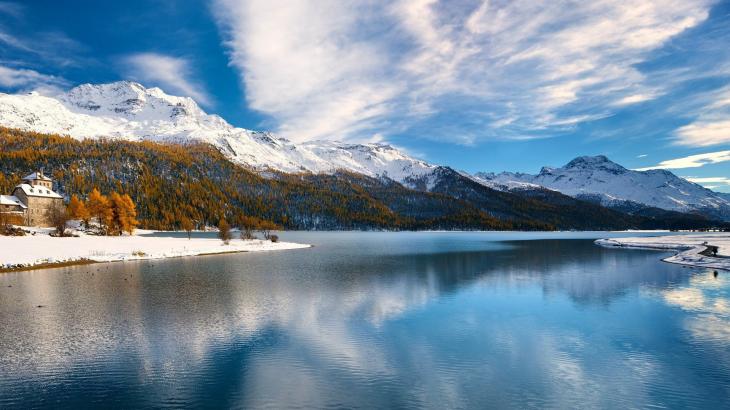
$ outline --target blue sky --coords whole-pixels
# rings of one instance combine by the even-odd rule
[[[505,170],[535,172],[543,165],[561,165],[578,155],[604,154],[629,168],[663,167],[721,191],[730,191],[730,2],[703,0],[638,0],[629,6],[619,1],[449,0],[300,0],[126,1],[34,1],[0,2],[0,92],[23,92],[35,89],[50,95],[78,84],[133,79],[173,94],[192,96],[207,112],[217,113],[236,126],[274,131],[293,140],[330,139],[389,142],[427,160],[472,172]]]

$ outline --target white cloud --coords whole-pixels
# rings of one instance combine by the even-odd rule
[[[455,129],[448,138],[459,138],[459,123],[484,124],[482,133],[474,138],[510,135],[529,135],[531,131],[558,130],[607,116],[619,106],[648,101],[662,94],[662,90],[646,84],[647,80],[635,67],[669,39],[706,20],[712,0],[645,0],[628,4],[608,0],[592,1],[538,2],[531,0],[504,2],[465,0],[457,5],[445,0],[398,0],[393,2],[370,0],[253,0],[249,1],[215,0],[213,8],[231,53],[231,64],[239,70],[250,107],[272,116],[280,132],[293,139],[336,138],[364,138],[384,129],[410,129],[441,115],[451,114]]]
[[[634,94],[623,97],[614,103],[615,105],[620,106],[630,105],[652,100],[652,99],[656,98],[656,94]]]
[[[68,85],[67,81],[62,78],[50,75],[40,73],[32,69],[15,68],[4,66],[0,66],[0,87],[24,91],[29,91],[33,90],[48,94],[53,94],[62,87]]]
[[[223,0],[215,2],[219,21],[229,35],[228,44],[232,51],[231,63],[241,71],[250,108],[272,115],[278,122],[279,132],[292,139],[303,138],[343,137],[358,133],[373,135],[372,121],[387,115],[389,102],[403,91],[403,85],[395,81],[383,79],[378,73],[387,70],[388,60],[381,45],[360,37],[361,22],[372,15],[364,2],[329,0],[314,2],[303,0],[255,0],[244,2]]]
[[[705,165],[730,161],[730,150],[724,150],[726,151],[721,151],[695,155],[674,159],[662,161],[658,165],[636,169],[640,171],[654,169],[675,169],[694,168],[701,167]]]
[[[682,177],[690,181],[698,184],[710,189],[719,188],[725,186],[730,186],[730,178],[724,177]]]
[[[6,32],[0,31],[0,42],[8,46],[24,51],[29,52],[34,52],[33,48],[29,45],[23,40],[13,35]]]
[[[730,87],[725,87],[718,90],[708,93],[700,98],[705,100],[704,105],[695,110],[696,119],[691,123],[681,127],[676,130],[676,138],[675,142],[680,145],[693,146],[709,146],[730,143]]]
[[[697,146],[708,146],[726,143],[730,142],[730,116],[726,119],[714,121],[706,120],[700,120],[691,124],[682,127],[677,130],[677,135],[681,138],[677,141],[682,145]]]
[[[212,104],[211,98],[203,85],[193,79],[194,74],[190,64],[186,59],[154,53],[139,53],[123,57],[125,73],[130,78],[143,82],[147,86],[159,86],[171,93],[191,97],[199,103],[208,106]]]

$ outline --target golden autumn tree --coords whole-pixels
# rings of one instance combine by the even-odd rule
[[[133,201],[127,194],[121,195],[113,191],[109,198],[109,201],[111,209],[111,215],[110,233],[116,235],[120,235],[124,232],[132,234],[138,223],[136,219],[136,209]]]
[[[241,239],[255,239],[254,230],[258,229],[259,225],[261,221],[257,218],[250,216],[245,215],[241,215],[237,218],[238,220],[238,225],[241,231]]]
[[[191,239],[191,233],[194,228],[194,225],[192,220],[186,217],[181,217],[179,222],[180,228],[186,232],[189,240]]]
[[[67,212],[68,216],[72,219],[82,220],[87,227],[91,216],[83,201],[80,200],[76,195],[72,195],[67,206]]]
[[[101,231],[106,233],[108,228],[112,222],[112,216],[113,216],[110,202],[108,198],[100,193],[95,187],[89,195],[86,205],[87,210],[92,217],[96,218],[98,224]]]
[[[137,215],[136,208],[135,204],[132,199],[128,194],[124,194],[122,197],[123,204],[125,208],[126,214],[126,218],[124,222],[123,230],[131,235],[139,224],[138,220],[136,219]]]
[[[218,225],[218,238],[222,240],[227,245],[232,238],[230,225],[228,223],[225,219],[221,219]]]

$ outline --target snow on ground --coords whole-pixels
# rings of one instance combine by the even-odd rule
[[[704,233],[706,234],[676,235],[653,237],[630,237],[595,240],[596,244],[608,247],[621,247],[666,250],[675,250],[679,253],[662,260],[670,263],[718,269],[730,270],[730,233]],[[706,250],[706,245],[718,246],[718,257],[705,256],[700,253]]]
[[[87,260],[95,262],[106,262],[132,260],[155,259],[234,252],[254,252],[306,248],[311,245],[283,242],[274,243],[266,240],[248,240],[234,239],[226,246],[220,239],[208,238],[175,238],[142,236],[138,235],[115,237],[84,235],[73,237],[56,238],[48,235],[42,230],[36,230],[37,234],[17,237],[0,236],[0,269],[29,267],[37,265],[62,263]]]

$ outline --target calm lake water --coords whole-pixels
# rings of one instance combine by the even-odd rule
[[[587,238],[606,237],[607,233],[293,233],[283,233],[283,239],[315,244],[312,249],[80,266],[0,275],[0,408],[170,407],[299,408],[699,408],[730,408],[730,273],[691,269],[659,262],[666,253],[641,250],[603,249]]]

